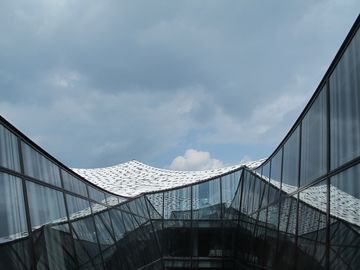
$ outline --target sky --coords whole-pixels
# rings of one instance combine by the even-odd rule
[[[1,0],[0,8],[0,114],[47,151],[69,167],[86,168],[110,166],[134,159],[157,167],[184,170],[210,169],[263,158],[271,154],[291,127],[315,90],[359,13],[360,0],[327,0],[269,1],[237,0],[231,1],[193,0],[189,1],[55,0]]]

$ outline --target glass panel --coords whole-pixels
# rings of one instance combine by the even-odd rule
[[[326,136],[327,130],[326,111],[326,91],[323,89],[307,113],[302,123],[302,138],[301,161],[301,186],[309,183],[326,172]]]
[[[148,198],[149,202],[157,213],[157,214],[152,211],[150,211],[150,214],[155,214],[151,216],[153,217],[151,218],[155,218],[155,217],[159,218],[159,216],[163,216],[163,194],[162,192],[160,193],[155,193],[147,195],[145,196]]]
[[[282,190],[288,193],[290,193],[296,190],[298,186],[299,164],[300,149],[299,145],[300,139],[300,132],[299,126],[287,141],[284,146],[283,168],[282,183]]]
[[[88,185],[89,197],[94,200],[98,202],[104,203],[105,205],[106,201],[105,196],[104,192],[103,192],[92,187]]]
[[[116,240],[118,240],[122,239],[125,233],[125,227],[121,211],[115,208],[110,210],[111,219],[113,223],[113,226]]]
[[[298,252],[302,258],[302,266],[308,269],[321,269],[325,265],[326,243],[326,213],[327,191],[327,182],[325,180],[319,184],[308,188],[299,194],[299,203],[298,240],[298,246],[302,252]]]
[[[333,169],[354,158],[360,156],[360,32],[358,32],[352,41],[336,67],[330,78],[330,106],[331,110],[330,114],[331,128],[331,168]]]
[[[62,174],[63,183],[64,185],[64,189],[76,193],[85,197],[88,197],[86,189],[86,184],[70,174],[64,170],[61,170]]]
[[[18,148],[18,144],[17,137],[13,134],[6,128],[2,125],[0,125],[0,166],[17,171],[20,171],[19,153]]]
[[[182,188],[166,192],[164,192],[164,218],[167,219],[190,219],[191,217],[191,188],[189,187],[184,187],[186,188]]]
[[[101,254],[99,248],[93,217],[91,215],[86,218],[80,219],[71,223],[73,228],[73,234],[74,242],[76,250],[77,257],[80,264],[80,269],[103,269],[102,265]]]
[[[26,220],[23,193],[22,180],[18,178],[4,173],[0,173],[0,238],[0,243],[10,241],[14,239],[23,237],[28,235],[27,228],[27,224]]]
[[[270,173],[270,161],[268,161],[267,164],[264,165],[262,171],[262,176],[265,180],[269,181]]]
[[[213,180],[209,181],[196,185],[192,186],[193,192],[193,199],[192,203],[193,215],[193,219],[221,219],[221,212],[220,189],[220,178]]]
[[[61,192],[27,181],[26,183],[28,196],[30,215],[31,220],[32,228],[35,229],[45,224],[51,223],[55,223],[67,220],[63,194]]]
[[[95,203],[91,203],[91,206],[93,213],[96,213],[104,210],[108,208],[107,207],[103,205]]]
[[[330,194],[331,198],[330,203],[330,211],[331,215],[358,226],[360,226],[360,165],[357,165],[331,178],[331,185]]]
[[[27,143],[22,142],[22,148],[24,168],[25,174],[38,179],[57,186],[61,187],[61,183],[59,169],[56,165],[31,147]]]
[[[76,265],[75,256],[72,243],[72,236],[71,236],[68,224],[61,224],[63,225],[46,226],[41,229],[36,231],[33,235],[33,239],[35,258],[37,269],[77,269]]]
[[[222,185],[222,203],[226,206],[224,207],[229,207],[233,199],[238,187],[241,172],[237,170],[237,172],[232,173],[221,177]]]
[[[282,148],[281,148],[272,159],[271,162],[271,177],[270,182],[274,185],[280,188],[281,176],[281,171],[282,153]]]
[[[119,202],[119,200],[117,196],[107,193],[105,193],[106,199],[106,201],[107,205],[112,206],[117,205]]]
[[[71,220],[87,216],[91,214],[90,205],[88,201],[77,197],[66,194],[66,198],[69,215],[70,220]]]
[[[105,250],[106,249],[110,246],[114,244],[114,242],[113,233],[111,229],[110,220],[108,214],[108,212],[103,212],[94,216],[97,233],[101,249],[101,250]]]

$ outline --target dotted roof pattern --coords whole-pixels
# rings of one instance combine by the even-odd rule
[[[103,168],[87,169],[74,169],[72,170],[94,184],[104,189],[121,196],[130,197],[134,197],[142,193],[165,190],[190,184],[206,180],[238,169],[245,166],[251,169],[255,168],[260,165],[265,160],[247,162],[237,165],[217,169],[198,171],[177,171],[157,168],[147,165],[135,160],[117,165]]]

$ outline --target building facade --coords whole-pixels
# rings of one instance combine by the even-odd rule
[[[267,160],[217,170],[200,172],[175,172],[153,168],[135,161],[108,168],[92,170],[72,170],[51,156],[4,119],[0,118],[0,269],[180,269],[360,269],[360,24],[358,18],[311,99],[287,135]]]

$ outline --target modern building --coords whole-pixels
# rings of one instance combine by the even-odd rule
[[[70,169],[43,150],[3,118],[0,118],[0,269],[169,269],[360,269],[360,20],[359,16],[309,102],[289,132],[270,157],[264,160],[216,170],[187,172],[172,171],[154,168],[135,161],[107,168],[97,169]]]

